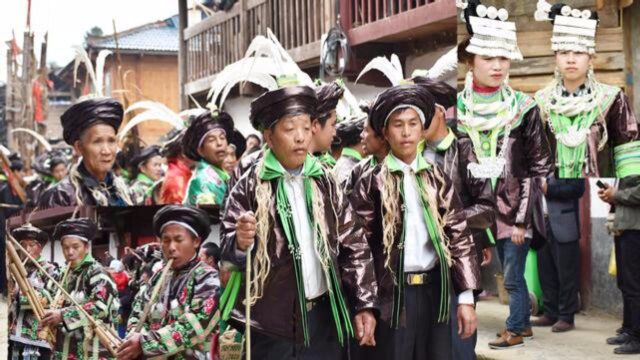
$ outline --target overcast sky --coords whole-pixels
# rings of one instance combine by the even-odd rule
[[[48,55],[48,62],[55,62],[60,65],[65,65],[73,59],[74,53],[72,46],[82,44],[85,33],[95,26],[101,27],[105,35],[113,33],[112,19],[115,19],[117,31],[121,31],[147,23],[167,18],[178,13],[178,0],[32,0],[31,21],[31,29],[35,34],[36,58],[40,53],[40,45],[47,30],[49,34]],[[23,35],[26,25],[27,0],[2,0],[0,7],[0,81],[4,82],[6,78],[6,47],[5,42],[12,38],[12,29],[14,30],[20,47],[22,48]]]

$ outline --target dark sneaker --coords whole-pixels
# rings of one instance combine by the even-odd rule
[[[557,321],[557,319],[552,318],[545,315],[543,315],[532,321],[531,320],[531,325],[537,327],[546,327],[553,326]]]
[[[489,347],[492,349],[498,349],[496,350],[514,348],[523,346],[524,344],[522,336],[516,334],[509,331],[505,331],[499,338],[489,343]]]
[[[616,336],[612,337],[611,337],[606,340],[607,344],[612,345],[621,345],[625,344],[631,340],[632,340],[632,336],[625,332],[624,332]]]
[[[574,323],[570,323],[563,320],[560,320],[554,324],[551,329],[554,333],[566,332],[575,329],[575,327]]]
[[[614,349],[614,353],[617,354],[640,354],[640,341],[636,339],[632,339],[626,343]]]

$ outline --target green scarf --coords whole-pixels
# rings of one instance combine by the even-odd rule
[[[620,90],[616,87],[600,84],[601,91],[604,91],[601,98],[602,103],[585,113],[581,113],[571,117],[553,111],[547,110],[549,116],[548,120],[557,134],[566,134],[570,126],[576,126],[577,130],[588,129],[591,127],[601,113],[601,109],[607,109],[615,99],[615,97]],[[556,165],[558,178],[584,178],[583,173],[584,165],[587,159],[587,140],[575,147],[571,147],[564,144],[560,141],[556,141]],[[548,98],[548,90],[544,89],[536,93],[535,100],[544,109]]]
[[[346,147],[342,149],[341,156],[344,156],[351,157],[359,161],[363,160],[362,159],[362,155],[356,150],[351,148]]]
[[[438,232],[437,221],[434,214],[431,213],[428,201],[425,194],[426,185],[419,174],[424,171],[431,171],[432,167],[418,152],[417,157],[417,168],[415,178],[417,182],[422,204],[423,214],[430,240],[435,250],[439,260],[441,281],[439,313],[438,322],[444,322],[448,320],[450,311],[449,282],[449,269],[443,244]],[[406,236],[407,212],[405,205],[403,217],[403,228],[400,242],[397,246],[400,251],[400,257],[398,263],[396,274],[398,274],[394,282],[394,297],[393,306],[392,327],[398,328],[401,310],[403,306],[404,298],[404,281],[405,277],[404,268],[404,253],[405,249],[404,245]],[[402,203],[406,205],[406,199],[403,180],[404,174],[401,166],[395,158],[390,154],[385,158],[384,163],[388,168],[391,173],[399,174],[400,178],[399,184]]]
[[[288,174],[270,149],[265,152],[264,165],[259,174],[259,178],[264,181],[277,181],[276,200],[277,213],[283,227],[288,243],[288,247],[293,258],[297,289],[304,336],[304,340],[306,347],[310,344],[305,296],[300,248],[295,232],[295,225],[292,219],[292,210],[285,187],[285,178]],[[324,242],[318,237],[316,246],[324,263],[329,263],[328,269],[324,269],[325,276],[329,276],[329,295],[332,314],[340,343],[344,342],[345,335],[353,337],[353,329],[338,275]],[[313,226],[313,199],[312,182],[324,175],[324,171],[318,160],[314,156],[307,155],[304,163],[302,176],[304,185],[305,201],[310,222],[309,226]],[[315,224],[315,231],[319,234],[321,224]]]
[[[559,178],[579,178],[583,177],[583,169],[586,158],[587,140],[575,147],[567,146],[560,141],[556,141],[556,165]],[[571,126],[577,125],[577,130],[588,129],[596,119],[599,113],[599,108],[595,107],[590,111],[586,113],[582,113],[573,117],[569,117],[555,112],[549,113],[549,120],[556,132],[560,134],[566,133]]]
[[[320,162],[325,165],[332,169],[336,166],[336,161],[334,157],[328,152],[325,152],[323,153],[317,157]]]

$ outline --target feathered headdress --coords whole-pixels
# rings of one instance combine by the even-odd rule
[[[553,25],[553,31],[551,41],[553,51],[572,51],[591,54],[595,54],[595,41],[596,31],[598,24],[598,13],[587,10],[574,9],[562,3],[552,5],[545,0],[539,0],[537,4],[537,9],[534,15],[535,21],[550,21]]]
[[[494,57],[504,57],[513,60],[522,60],[523,57],[517,45],[516,26],[514,22],[507,21],[509,14],[507,10],[503,8],[499,9],[493,6],[487,7],[481,4],[479,0],[456,0],[456,5],[463,10],[463,19],[466,23],[468,32],[471,37],[469,46],[466,49],[467,52],[483,56]]]
[[[313,87],[313,80],[299,68],[297,64],[283,47],[271,30],[267,28],[267,36],[259,35],[254,38],[250,44],[243,59],[227,66],[218,74],[212,83],[208,96],[210,103],[215,104],[221,109],[229,93],[237,83],[250,82],[270,91],[275,90],[283,86],[293,84]]]
[[[181,130],[186,129],[186,119],[194,115],[196,116],[206,111],[206,109],[198,108],[185,110],[179,113],[175,112],[165,105],[160,102],[145,100],[134,103],[126,109],[125,114],[127,114],[137,110],[144,110],[132,118],[119,133],[118,135],[121,140],[125,138],[126,134],[136,126],[146,121],[154,120],[163,122],[171,125],[174,129]]]
[[[383,56],[375,58],[368,63],[358,76],[356,82],[366,73],[372,70],[377,70],[383,73],[389,80],[393,86],[416,84],[425,87],[435,97],[437,102],[442,106],[449,107],[455,105],[456,94],[456,90],[446,83],[440,80],[447,77],[450,72],[457,70],[457,49],[453,48],[435,62],[435,64],[428,70],[417,70],[413,72],[411,78],[405,80],[403,69],[397,54],[392,54],[389,60]]]
[[[75,51],[74,68],[74,85],[77,81],[77,72],[80,64],[84,64],[91,83],[92,88],[91,93],[80,98],[79,100],[82,100],[86,98],[103,97],[104,95],[104,69],[106,58],[113,53],[109,50],[101,50],[98,54],[96,61],[95,68],[94,67],[89,56],[86,51],[82,46],[74,46]]]

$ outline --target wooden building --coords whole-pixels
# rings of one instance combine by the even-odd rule
[[[515,89],[532,94],[546,85],[552,80],[555,67],[555,61],[550,42],[552,26],[551,22],[537,22],[533,17],[537,5],[536,1],[485,0],[483,4],[507,9],[509,13],[509,21],[516,21],[518,44],[524,57],[524,61],[512,62],[509,83]],[[594,59],[594,69],[597,77],[601,82],[622,87],[629,93],[626,77],[629,73],[628,54],[631,50],[631,46],[624,46],[630,41],[625,33],[623,18],[626,10],[619,7],[620,3],[616,0],[612,1],[592,0],[574,0],[564,2],[575,8],[597,10],[600,18],[600,23],[597,32],[596,49],[597,53]],[[464,39],[468,34],[464,24],[458,17],[458,41]],[[465,68],[461,66],[459,70],[459,80],[463,81]]]
[[[121,99],[126,95],[129,104],[141,100],[154,100],[162,103],[175,111],[179,110],[178,71],[178,16],[146,24],[122,31],[118,31],[116,35],[94,36],[87,36],[86,49],[94,62],[99,51],[106,49],[114,53],[107,58],[105,65],[105,95]],[[152,121],[139,125],[139,132],[142,140],[148,144],[156,143],[158,138],[171,129],[161,122]],[[75,99],[87,92],[86,80],[82,66],[78,78],[79,83],[73,86]],[[73,85],[73,61],[57,74],[67,82]]]
[[[227,11],[217,11],[211,16],[195,24],[189,23],[187,0],[179,0],[180,32],[180,67],[181,107],[185,109],[194,106],[190,102],[190,95],[203,104],[212,81],[225,66],[242,58],[250,42],[256,35],[263,34],[270,28],[300,67],[314,78],[319,76],[321,37],[338,24],[348,37],[351,54],[343,78],[356,97],[368,99],[376,95],[380,88],[360,84],[388,86],[388,82],[376,74],[367,75],[357,86],[352,83],[360,70],[375,56],[397,54],[403,63],[407,77],[416,68],[429,68],[439,56],[456,44],[456,13],[455,2],[450,0],[239,0]],[[225,110],[231,113],[242,132],[254,131],[248,123],[248,98],[236,97],[225,102]]]

